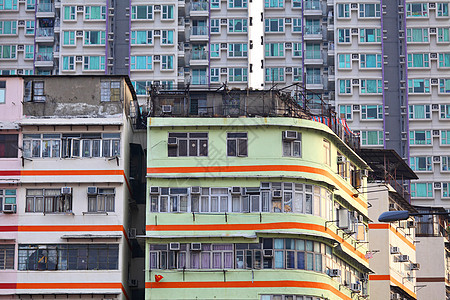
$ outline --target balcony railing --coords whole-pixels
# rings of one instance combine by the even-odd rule
[[[36,60],[39,61],[52,61],[53,59],[53,52],[38,52],[36,55]]]
[[[208,2],[201,1],[199,2],[192,2],[191,5],[191,11],[207,11],[208,9]]]
[[[54,28],[37,28],[36,36],[39,37],[53,37],[54,35]]]
[[[191,55],[191,59],[194,60],[206,60],[208,57],[208,52],[204,50],[192,50]]]
[[[207,35],[208,33],[208,28],[206,27],[200,26],[202,27],[198,26],[194,26],[191,31],[191,35]]]
[[[321,26],[308,26],[306,27],[305,28],[305,34],[321,34],[322,30],[321,31]]]
[[[53,3],[39,3],[38,6],[38,12],[53,12],[54,10],[54,8]]]
[[[307,10],[321,10],[321,5],[320,1],[305,1],[304,4],[304,9]]]
[[[306,83],[309,84],[322,84],[322,76],[320,75],[308,75],[307,73],[306,78]]]
[[[319,51],[306,51],[305,55],[305,59],[322,59],[322,53]]]
[[[436,222],[431,221],[429,222],[417,222],[416,229],[416,236],[429,237],[438,237],[440,236],[447,237],[448,235],[443,226]]]

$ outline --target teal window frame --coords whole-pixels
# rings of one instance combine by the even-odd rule
[[[406,3],[406,17],[423,17],[427,18],[429,17],[428,4],[429,3]]]
[[[350,4],[348,3],[341,3],[337,4],[337,18],[344,18],[342,19],[350,18]]]
[[[17,10],[18,10],[18,0],[0,0],[0,11]]]
[[[228,0],[228,8],[247,8],[247,0]],[[279,0],[282,1],[284,0]]]
[[[266,19],[265,20],[265,32],[269,33],[276,32],[284,32],[284,18],[268,18]]]
[[[26,24],[25,35],[34,35],[35,33],[35,22],[34,20],[32,21],[26,21]]]
[[[408,53],[408,68],[428,68],[430,67],[430,63],[429,54],[427,53]]]
[[[135,5],[134,7],[133,5],[131,11],[132,9],[131,18],[133,20],[153,20],[153,6],[151,5]]]
[[[360,82],[360,94],[382,94],[383,90],[382,80],[378,79],[361,79]]]
[[[419,93],[423,94],[424,93],[430,93],[430,80],[428,79],[408,79],[408,93],[412,93],[414,94]]]
[[[352,90],[351,79],[339,79],[339,94],[348,95],[352,94]]]
[[[440,119],[450,119],[450,104],[441,104],[440,107]]]
[[[284,43],[266,43],[265,46],[265,56],[268,57],[284,57],[285,52],[284,49]]]
[[[345,29],[341,28],[339,29],[338,30],[338,43],[343,44],[347,44],[351,43],[350,33],[350,29],[346,28]]]
[[[341,69],[351,69],[352,67],[352,63],[351,54],[338,54],[338,68]]]
[[[433,166],[432,157],[430,156],[417,156],[413,157],[410,157],[410,166],[413,171],[425,172],[429,172],[433,171]]]
[[[84,45],[87,46],[92,46],[105,45],[105,35],[106,37],[105,31],[85,31],[84,34]]]
[[[74,46],[75,44],[75,31],[63,31],[63,46]]]
[[[131,56],[130,61],[130,70],[136,71],[137,70],[153,70],[153,63],[152,56],[148,56],[142,55],[144,56]]]
[[[210,81],[213,82],[219,82],[220,80],[220,68],[210,68]]]
[[[284,67],[273,67],[269,68],[265,68],[265,81],[268,82],[284,82],[285,78],[284,69]]]
[[[364,120],[382,120],[383,118],[383,106],[381,105],[361,105],[361,119]]]
[[[447,27],[439,27],[437,37],[438,37],[437,42],[440,43],[449,43],[450,41],[450,29]]]
[[[431,118],[431,111],[430,106],[429,104],[425,104],[423,105],[409,105],[409,119],[422,120],[432,119]]]
[[[106,6],[100,6],[90,5],[86,5],[84,11],[84,19],[87,20],[106,20]]]
[[[210,46],[210,57],[213,58],[219,58],[220,56],[220,44],[218,43],[211,43]]]
[[[228,76],[229,82],[247,82],[248,80],[248,73],[247,68],[228,68]]]
[[[105,70],[105,56],[84,56],[83,63],[83,70],[88,71],[90,70],[101,71]],[[98,67],[94,67],[97,65],[98,65]]]
[[[292,50],[293,54],[292,53],[293,57],[300,57],[301,59],[302,55],[302,43],[294,43],[296,42],[292,43],[293,51]]]
[[[161,33],[161,45],[173,45],[174,43],[174,30],[162,30]]]
[[[449,3],[438,2],[437,5],[437,17],[449,17]]]
[[[411,197],[414,198],[433,198],[433,183],[425,182],[421,183],[411,183]]]
[[[439,63],[438,68],[450,68],[450,53],[439,53]]]
[[[440,130],[440,139],[441,145],[450,145],[450,130]]]
[[[381,54],[360,54],[360,69],[381,69],[382,65],[382,59]]]
[[[376,146],[380,146],[384,145],[384,133],[385,132],[381,131],[372,130],[374,131],[367,130],[369,131],[361,131],[361,145],[365,146],[368,145]]]
[[[407,28],[407,42],[410,43],[429,43],[429,33],[428,28],[424,28],[420,27],[422,28]]]
[[[246,33],[248,29],[248,24],[247,19],[229,19],[228,26],[228,32],[231,33]]]
[[[381,29],[379,28],[360,28],[359,31],[359,42],[362,43],[381,43]]]
[[[25,59],[33,59],[34,57],[34,45],[25,45]]]
[[[135,30],[131,31],[131,44],[134,45],[152,45],[153,43],[153,31],[151,30]]]
[[[173,70],[174,68],[174,55],[162,55],[161,58],[161,70]]]
[[[75,57],[73,56],[63,56],[63,59],[62,70],[67,71],[74,71],[75,69]]]
[[[17,35],[17,21],[3,20],[5,21],[0,21],[0,35]],[[33,27],[33,34],[34,32],[34,25]],[[34,24],[34,21],[33,22]]]
[[[63,20],[66,21],[75,21],[77,17],[76,14],[76,6],[64,6],[64,13]]]
[[[17,49],[16,45],[0,45],[0,59],[17,59]]]
[[[352,105],[339,105],[339,117],[348,120],[353,120]]]
[[[359,18],[380,18],[380,4],[378,3],[360,3],[359,6]]]
[[[228,46],[228,57],[233,58],[238,58],[247,57],[248,55],[248,45],[245,43],[229,43]]]
[[[431,132],[430,130],[419,130],[413,131],[411,130],[409,134],[410,145],[432,145],[432,141]]]
[[[264,7],[267,8],[283,8],[284,6],[284,0],[265,0],[265,4]],[[228,0],[230,1],[232,0]]]
[[[174,5],[162,5],[161,10],[162,11],[161,16],[161,20],[173,20],[174,18]]]
[[[450,93],[450,79],[446,79],[440,78],[439,81],[439,93],[444,94]]]

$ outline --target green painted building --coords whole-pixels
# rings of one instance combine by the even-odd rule
[[[146,299],[235,299],[276,300],[359,299],[367,295],[368,262],[365,256],[367,249],[367,201],[364,192],[368,165],[327,126],[321,123],[304,119],[287,117],[185,118],[154,117],[148,119],[146,242]]]

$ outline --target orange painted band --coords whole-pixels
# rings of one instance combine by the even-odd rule
[[[157,282],[145,282],[145,288],[173,288],[241,288],[284,288],[288,287],[307,288],[312,288],[331,291],[331,292],[342,299],[351,300],[351,298],[329,284],[318,282],[299,281],[287,280],[281,281],[238,281],[216,282],[218,281],[210,282],[163,282],[165,281]]]
[[[412,249],[414,250],[416,249],[415,245],[404,236],[400,233],[393,227],[389,224],[381,223],[373,223],[369,224],[369,229],[388,229],[392,232],[398,237],[406,244]]]
[[[147,168],[147,174],[176,173],[200,173],[223,172],[247,172],[280,171],[302,172],[322,175],[330,179],[350,196],[352,197],[355,193],[349,189],[329,172],[322,169],[313,167],[296,165],[252,165],[248,166],[215,166],[183,167],[155,167]],[[365,208],[367,208],[367,203],[358,198],[354,198],[359,204]]]
[[[146,225],[146,231],[231,231],[254,230],[263,230],[286,229],[302,229],[316,231],[328,234],[343,245],[353,253],[366,262],[368,262],[364,254],[356,249],[344,239],[328,228],[322,225],[308,223],[290,222],[281,222],[277,223],[246,224],[204,224],[162,225]]]
[[[369,275],[369,280],[374,281],[389,281],[395,285],[399,287],[406,292],[411,296],[416,299],[417,299],[417,295],[412,291],[405,286],[390,275],[378,275],[373,274]]]

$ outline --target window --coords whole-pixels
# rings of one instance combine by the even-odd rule
[[[106,6],[85,6],[85,20],[105,20],[106,18]]]
[[[284,43],[266,43],[265,46],[265,56],[268,57],[284,57]]]
[[[413,171],[432,171],[432,157],[430,156],[419,156],[417,157],[410,157],[410,166]]]
[[[323,139],[323,150],[324,152],[323,163],[329,166],[331,166],[331,145],[329,141],[325,139]]]
[[[439,93],[450,93],[450,79],[439,79]]]
[[[70,45],[75,45],[75,31],[63,31],[63,45],[67,46]]]
[[[211,58],[220,57],[220,44],[216,43],[218,44],[212,44],[211,42],[210,47],[210,56]]]
[[[443,182],[442,185],[442,196],[443,198],[447,198],[450,197],[449,190],[450,182]]]
[[[29,0],[25,1],[27,2],[26,6],[26,10],[35,10],[35,0]]]
[[[229,68],[228,71],[228,78],[230,82],[245,82],[248,80],[247,73],[247,68]]]
[[[339,79],[339,94],[352,94],[352,90],[351,81],[350,79]]]
[[[441,141],[441,145],[450,145],[450,130],[442,130],[440,131]]]
[[[161,58],[161,70],[173,70],[174,66],[173,65],[174,56],[172,55],[162,55]]]
[[[429,43],[428,29],[429,28],[407,28],[407,42],[425,43]]]
[[[115,190],[114,188],[99,188],[97,189],[97,193],[96,195],[92,195],[88,194],[88,212],[114,212]]]
[[[211,33],[220,33],[220,19],[210,19],[210,29]]]
[[[162,5],[162,17],[161,15],[162,20],[170,20],[174,19],[174,6],[172,5]]]
[[[0,81],[0,104],[4,104],[6,101],[6,81]]]
[[[28,35],[34,35],[35,31],[35,21],[26,21],[26,29],[25,34]]]
[[[230,33],[234,33],[247,32],[247,19],[229,19],[228,28],[228,32]]]
[[[350,12],[349,3],[343,3],[345,4],[340,3],[342,4],[337,4],[337,17],[340,18],[350,18]]]
[[[302,19],[300,18],[293,18],[292,21],[292,31],[295,32],[301,32],[302,30]]]
[[[34,57],[34,45],[25,45],[25,59],[33,59]],[[28,75],[27,74],[24,74],[24,75]],[[30,75],[32,74],[28,74],[29,75]]]
[[[338,63],[339,61],[338,68],[341,69],[351,69],[352,65],[351,56],[351,54],[338,54]]]
[[[305,29],[305,34],[321,34],[322,32],[321,24],[321,20],[315,19],[308,19],[306,20]]]
[[[72,192],[63,194],[61,188],[55,189],[26,189],[26,207],[25,212],[40,212],[49,213],[68,212],[72,210]]]
[[[383,89],[382,84],[382,80],[368,79],[361,79],[360,93],[363,94],[381,94]]]
[[[118,270],[119,252],[119,244],[69,244],[33,245],[27,244],[25,245],[19,245],[18,255],[19,259],[19,263],[18,267],[20,271],[25,271],[29,270],[36,271],[59,270]]]
[[[442,156],[441,159],[442,159],[441,166],[441,171],[450,171],[450,156]]]
[[[350,29],[338,29],[338,43],[349,43],[351,42],[350,37]]]
[[[424,119],[431,119],[431,116],[430,105],[409,105],[409,119],[419,119],[417,120]]]
[[[320,44],[313,44],[307,43],[306,45],[305,58],[308,59],[322,59],[321,46]]]
[[[131,16],[133,20],[152,20],[153,18],[153,6],[149,5],[150,6],[132,6],[132,12]]]
[[[121,85],[120,81],[102,81],[101,84],[101,100],[102,102],[113,101],[120,101],[120,97]]]
[[[381,42],[381,29],[369,28],[361,28],[360,31],[360,43],[377,43]]]
[[[162,34],[161,44],[164,45],[173,45],[174,41],[174,39],[173,41],[174,31],[172,30],[162,30],[161,34]]]
[[[408,79],[408,93],[430,93],[430,83],[429,79]]]
[[[410,145],[430,145],[432,144],[431,131],[429,130],[424,130],[420,131],[410,131],[410,135],[409,133],[410,139]]]
[[[0,21],[0,35],[16,35],[17,33],[17,21]],[[34,32],[34,25],[33,27],[33,34]]]
[[[302,0],[293,0],[292,3],[293,8],[301,8],[302,6]]]
[[[66,21],[71,21],[76,20],[76,6],[64,6],[64,15],[63,19]]]
[[[439,53],[439,64],[438,68],[446,68],[450,67],[450,53]]]
[[[362,105],[361,108],[361,119],[366,120],[383,119],[383,106],[381,105]]]
[[[203,69],[191,69],[192,71],[192,79],[191,84],[196,85],[202,85],[207,84],[207,75],[206,68],[201,68]]]
[[[265,81],[268,82],[283,82],[284,80],[284,68],[282,67],[280,68],[266,68],[265,71]]]
[[[105,57],[103,56],[85,56],[84,59],[83,69],[87,71],[88,70],[93,70],[100,71],[105,69]]]
[[[369,69],[381,68],[382,61],[381,58],[381,54],[360,54],[360,68],[363,69]]]
[[[293,43],[293,57],[302,57],[302,43]]]
[[[152,56],[131,56],[131,59],[130,70],[151,70],[153,69],[152,64]]]
[[[220,8],[220,0],[211,0],[210,3],[210,5],[211,9]]]
[[[411,197],[432,198],[433,196],[433,184],[431,183],[411,183]]]
[[[173,132],[169,134],[168,153],[168,157],[199,156],[208,156],[208,133],[195,132],[187,133],[177,133]]]
[[[14,45],[0,45],[0,58],[3,59],[16,59],[16,46]]]
[[[408,54],[408,68],[428,68],[430,67],[429,58],[429,54],[427,53],[417,53],[413,54]]]
[[[440,118],[443,119],[450,119],[450,105],[440,105]]]
[[[1,0],[0,3],[0,10],[17,10],[17,0]]]
[[[208,110],[206,97],[202,96],[192,96],[190,100],[189,110],[189,114],[194,115],[204,115],[208,113]]]
[[[75,57],[73,56],[63,56],[63,65],[62,69],[65,71],[74,71],[75,69]]]
[[[437,42],[444,43],[448,43],[450,41],[449,28],[438,28],[438,38]]]
[[[153,33],[152,30],[144,30],[140,31],[132,31],[131,34],[131,44],[134,45],[151,45],[153,42],[152,37]]]
[[[361,144],[365,146],[368,145],[374,145],[372,146],[382,145],[384,144],[384,140],[383,131],[361,131]]]
[[[284,32],[284,19],[280,18],[281,19],[265,19],[265,32]]]
[[[248,52],[248,46],[247,44],[243,44],[237,43],[238,44],[229,43],[229,46],[228,57],[247,57]]]
[[[4,211],[3,210],[3,204],[11,204],[15,205],[16,203],[16,189],[0,189],[0,212]],[[1,260],[0,261],[0,266],[1,264]],[[1,270],[1,265],[0,268]]]
[[[360,3],[359,6],[359,17],[362,18],[379,18],[380,16],[380,4],[364,4]]]
[[[283,131],[282,134],[282,146],[283,156],[292,157],[301,157],[301,134],[300,132],[290,131]],[[291,133],[292,137],[287,136],[287,132]]]
[[[409,17],[428,17],[428,4],[426,3],[407,3],[406,6],[406,16]]]
[[[105,31],[85,31],[84,34],[84,45],[104,45],[105,43]]]
[[[46,101],[46,97],[44,93],[44,82],[42,81],[27,81],[29,82],[25,82],[24,100],[27,101],[32,101],[41,102]]]
[[[348,120],[352,120],[352,105],[339,105],[339,117]]]
[[[246,8],[247,6],[247,0],[228,0],[228,7],[231,8]]]
[[[248,156],[248,140],[247,133],[245,132],[240,132],[232,133],[228,132],[227,135],[227,156],[236,156],[240,157],[244,156]]]
[[[298,82],[304,81],[303,80],[303,75],[302,68],[300,67],[293,67],[293,81]]]
[[[268,8],[283,8],[283,4],[284,6],[283,0],[265,0],[265,7]]]
[[[9,244],[1,244],[0,247],[0,270],[13,269],[14,269],[14,263],[15,249],[15,245],[13,244],[7,245]]]
[[[211,68],[210,71],[210,81],[213,82],[219,82],[220,80],[220,68]]]
[[[448,3],[437,2],[437,17],[447,17],[449,16]]]
[[[321,69],[319,68],[306,68],[306,83],[309,84],[322,84],[321,71]]]
[[[132,83],[135,89],[137,95],[147,95],[147,88],[151,86],[152,82],[150,81],[133,81]]]

